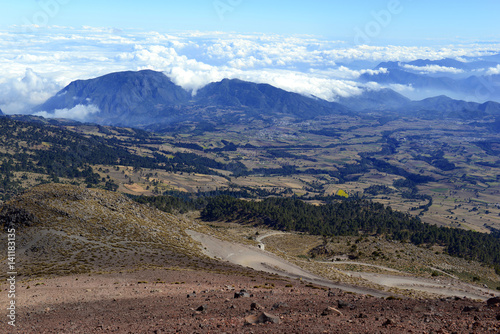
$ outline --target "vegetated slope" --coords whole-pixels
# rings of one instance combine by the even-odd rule
[[[100,272],[141,267],[198,267],[202,268],[217,267],[216,263],[201,256],[195,243],[185,232],[185,228],[194,228],[190,224],[174,216],[135,202],[119,194],[102,190],[80,188],[75,186],[56,184],[46,184],[34,188],[4,204],[0,208],[0,224],[3,230],[16,229],[16,270],[23,276],[61,275],[86,272]],[[6,254],[6,243],[2,243],[2,253]]]
[[[162,152],[152,149],[150,145],[157,145],[161,142],[159,138],[142,130],[132,129],[108,128],[96,126],[96,134],[87,136],[58,126],[36,122],[23,122],[14,120],[7,117],[1,117],[0,125],[0,200],[7,199],[24,189],[19,178],[26,177],[24,173],[32,173],[47,176],[50,181],[57,182],[62,178],[81,181],[90,186],[100,186],[110,190],[116,190],[117,186],[110,180],[103,180],[92,170],[92,165],[116,165],[172,171],[193,172],[204,174],[218,174],[210,168],[226,170],[242,167],[235,164],[223,164],[209,158],[190,153],[174,152]],[[121,131],[127,134],[126,139],[119,139]],[[142,147],[142,152],[137,154],[136,147]],[[45,178],[37,183],[46,182]]]
[[[444,246],[448,254],[485,263],[494,266],[500,273],[500,240],[498,236],[464,230],[440,227],[423,223],[417,218],[404,213],[394,211],[389,207],[385,207],[381,204],[360,200],[349,200],[331,203],[321,206],[314,206],[297,199],[289,198],[269,198],[259,202],[239,200],[228,196],[219,196],[210,200],[202,213],[202,218],[209,221],[221,220],[254,222],[266,225],[276,229],[308,232],[313,234],[330,236],[385,235],[389,240],[408,241],[417,245],[423,244],[438,245]]]

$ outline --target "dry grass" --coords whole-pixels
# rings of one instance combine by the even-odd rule
[[[105,191],[58,184],[49,184],[39,186],[9,202],[10,205],[31,212],[40,221],[32,226],[19,228],[17,234],[17,263],[19,275],[28,277],[119,270],[127,268],[155,266],[160,267],[205,267],[215,266],[214,262],[201,255],[198,245],[186,234],[185,229],[197,229],[196,224],[191,221],[162,212],[136,203],[120,194]]]

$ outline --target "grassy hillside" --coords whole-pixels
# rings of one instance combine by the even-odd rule
[[[0,207],[0,223],[4,230],[15,227],[17,243],[17,271],[22,276],[64,275],[74,273],[110,271],[144,267],[187,268],[216,268],[220,266],[200,255],[196,243],[184,232],[188,228],[196,228],[193,224],[171,215],[137,203],[119,194],[103,190],[82,188],[70,185],[46,184],[37,187],[9,201]],[[1,243],[2,254],[6,254],[6,243]]]

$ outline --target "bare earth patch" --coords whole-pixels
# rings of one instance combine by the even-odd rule
[[[496,333],[500,332],[499,307],[490,307],[485,303],[468,299],[452,298],[436,300],[386,299],[328,289],[294,280],[285,280],[258,273],[248,276],[191,271],[149,270],[143,272],[121,273],[98,275],[77,275],[19,283],[18,294],[17,325],[14,329],[2,322],[0,332],[5,333],[199,333],[412,333]],[[280,323],[245,324],[245,318],[255,314],[258,319],[261,311],[271,315]],[[6,293],[0,295],[0,304],[6,305]],[[234,296],[244,289],[248,295],[240,298]]]

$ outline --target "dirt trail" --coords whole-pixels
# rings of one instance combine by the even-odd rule
[[[406,289],[422,291],[452,297],[465,297],[473,299],[484,300],[490,298],[495,292],[489,289],[483,288],[448,278],[432,279],[381,274],[357,272],[347,272],[354,277],[359,277],[380,285],[388,287],[395,287],[401,289]]]
[[[323,278],[308,272],[293,264],[271,253],[255,247],[224,241],[208,235],[194,231],[188,230],[187,233],[195,240],[199,242],[203,245],[203,251],[207,256],[220,259],[257,270],[271,273],[292,278],[299,278],[311,283],[355,293],[372,295],[378,297],[388,297],[390,294],[372,289],[331,282]]]
[[[203,251],[207,256],[220,259],[257,270],[273,273],[292,278],[299,278],[312,283],[362,294],[368,294],[379,297],[388,297],[389,293],[345,284],[335,283],[306,271],[272,253],[265,251],[261,248],[224,241],[202,233],[191,231],[186,231],[192,238],[203,245]],[[465,297],[482,300],[490,298],[495,291],[464,283],[452,278],[428,279],[415,277],[344,271],[340,271],[353,277],[358,277],[379,285],[387,287],[420,291],[447,296]],[[376,265],[351,262],[358,265],[367,265],[390,271],[400,272],[394,269]],[[257,240],[261,245],[264,238],[281,233],[282,231],[261,236]],[[324,263],[336,264],[330,262]],[[346,264],[347,262],[339,262]]]

